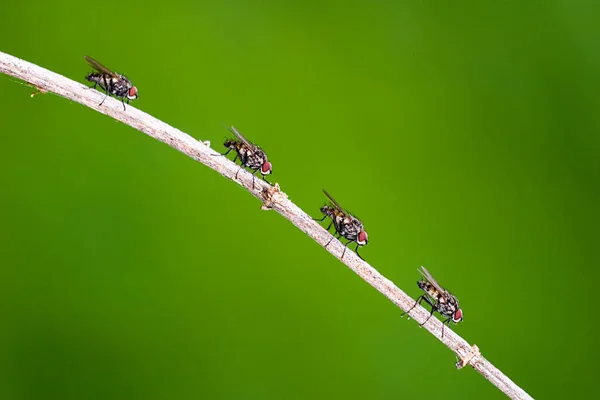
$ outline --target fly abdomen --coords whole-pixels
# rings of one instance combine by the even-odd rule
[[[236,148],[237,142],[234,140],[230,139],[226,139],[224,143],[224,146],[229,149],[233,150],[237,150]]]
[[[425,281],[418,281],[417,283],[420,289],[424,291],[431,297],[435,299],[439,298],[439,294],[438,292],[429,282]]]
[[[105,83],[104,75],[103,75],[99,73],[91,73],[86,76],[86,80],[101,85],[103,88],[104,86],[104,81]]]
[[[320,208],[320,210],[323,214],[332,218],[334,217],[335,211],[333,208],[326,205]]]

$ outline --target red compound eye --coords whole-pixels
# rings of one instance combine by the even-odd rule
[[[272,167],[271,163],[267,161],[268,162],[263,163],[261,167],[261,173],[264,175],[270,174],[272,171]]]
[[[453,322],[457,323],[463,320],[463,314],[461,309],[459,309],[454,313],[453,318]]]
[[[129,89],[127,97],[131,100],[139,98],[138,97],[138,92],[136,87],[134,86]]]
[[[364,230],[360,232],[357,239],[357,243],[360,245],[364,245],[367,244],[368,240],[368,236],[366,232]]]

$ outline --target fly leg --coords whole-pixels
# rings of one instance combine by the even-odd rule
[[[98,83],[99,82],[94,82],[94,86],[92,88],[97,90],[100,91],[97,89],[98,85],[99,85],[101,89],[105,91],[105,98],[101,101],[102,102],[98,105],[101,106],[108,95],[108,91],[107,90],[103,85]]]
[[[446,319],[443,323],[442,332],[441,338],[442,337],[443,339],[444,335],[444,330],[445,326],[450,324],[451,318]]]
[[[239,171],[243,168],[242,164],[236,173],[235,178],[237,181],[238,177]]]
[[[434,305],[428,297],[422,295],[423,299],[432,307],[430,314],[426,320],[422,323],[418,325],[421,327],[427,323],[432,316],[436,309]]]
[[[254,188],[254,177],[256,173],[257,172],[262,168],[260,167],[256,167],[258,168],[254,169],[252,173],[253,177],[253,190]],[[265,175],[261,172],[262,178],[264,181],[270,185],[272,184],[266,179]]]
[[[401,314],[401,318],[402,317],[405,315],[410,313],[416,306],[418,303],[420,306],[422,299],[423,301],[424,295],[421,295],[415,302],[415,304],[407,311]]]
[[[235,178],[237,179],[239,172],[243,167],[247,166],[247,162],[248,158],[246,157],[245,157],[238,152],[234,160],[234,163],[239,157],[241,164],[240,163],[240,168],[236,173]]]
[[[332,238],[330,238],[330,239],[324,247],[326,248],[331,242],[334,238],[339,238],[338,239],[342,236],[336,232],[338,231],[336,231],[335,236],[334,234]],[[337,237],[336,236],[337,234]]]
[[[355,242],[356,241],[352,240],[345,243],[345,245],[343,253],[341,258],[343,259],[345,252],[348,247],[348,245]],[[360,259],[361,258],[364,262],[364,260],[356,251],[356,253]],[[358,246],[357,244],[357,248],[358,250]]]
[[[105,95],[105,96],[101,102],[100,104],[99,102],[99,106],[103,106],[102,105],[108,96],[107,92]]]
[[[252,189],[256,188],[255,187],[255,176],[256,172],[261,168],[259,167],[255,169],[254,169],[252,173],[253,181],[252,185]],[[268,184],[268,180],[267,182],[265,178],[265,180]],[[264,175],[263,178],[264,180]]]
[[[125,103],[124,101],[124,97],[120,98],[122,99],[122,102],[124,111],[126,111]],[[129,105],[129,101],[128,99],[128,103]]]
[[[229,148],[226,153],[220,154],[214,154],[211,156],[224,156],[228,155],[228,153],[233,149]],[[237,160],[237,155],[236,158],[235,157],[234,162]]]
[[[324,217],[320,219],[314,218],[313,219],[314,221],[321,222],[325,220],[328,216],[326,214]],[[326,229],[328,232],[333,224],[333,220],[332,220]]]
[[[94,81],[93,84],[94,82],[94,86],[90,87],[97,90],[99,89],[97,89],[98,83],[99,82]],[[104,90],[104,87],[103,89],[102,85],[99,86]]]
[[[103,106],[102,105],[108,96],[109,86],[108,88],[108,83],[105,76],[103,76],[105,94],[105,96],[104,98],[99,105],[99,106]],[[100,85],[101,87],[103,86],[101,85]]]
[[[266,179],[265,174],[264,176],[261,172],[262,178],[263,180],[270,185],[273,185]]]
[[[364,258],[361,256],[360,255],[358,252],[359,245],[358,242],[355,250],[355,252],[360,259],[364,261]],[[347,243],[349,244],[352,242]]]
[[[255,176],[256,172],[261,168],[259,167],[255,169],[253,169],[252,176],[253,177],[252,188],[253,190],[255,187]]]

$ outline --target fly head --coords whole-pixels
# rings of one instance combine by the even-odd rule
[[[268,161],[266,161],[262,164],[261,169],[261,174],[263,175],[267,175],[272,173],[272,164]]]
[[[463,321],[463,313],[461,309],[459,307],[455,312],[452,317],[452,321],[456,324]]]
[[[134,100],[138,98],[138,91],[136,87],[135,86],[131,86],[128,91],[127,95],[127,99],[130,100]]]

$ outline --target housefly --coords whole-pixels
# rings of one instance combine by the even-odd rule
[[[445,289],[440,286],[425,267],[421,267],[419,271],[425,279],[417,282],[418,287],[425,292],[417,300],[411,309],[401,315],[409,314],[412,309],[423,300],[432,307],[429,317],[419,326],[423,326],[431,317],[435,311],[448,318],[443,321],[442,338],[444,334],[444,326],[449,325],[450,321],[456,324],[463,321],[463,313],[459,306],[458,299]]]
[[[344,256],[347,246],[352,243],[356,243],[357,245],[355,251],[358,256],[363,259],[358,252],[359,246],[368,245],[368,236],[361,221],[349,212],[341,207],[337,201],[324,189],[322,189],[331,202],[321,207],[320,210],[324,215],[324,217],[316,221],[324,221],[327,217],[331,218],[331,222],[327,229],[328,231],[333,224],[338,239],[343,237],[349,241],[345,245],[344,251],[342,257]],[[327,247],[333,238],[324,246]]]
[[[272,174],[272,165],[268,160],[266,153],[257,145],[248,141],[233,125],[229,129],[235,136],[235,138],[229,138],[225,140],[224,145],[228,150],[222,155],[226,155],[233,150],[236,152],[236,156],[233,161],[236,162],[239,157],[241,164],[241,168],[246,167],[253,171],[253,189],[254,187],[254,174],[260,170],[263,180],[269,184],[271,183],[266,180],[265,175]],[[239,169],[235,176],[236,180],[239,172]]]
[[[125,111],[124,101],[126,97],[128,105],[130,100],[134,100],[138,98],[138,91],[136,87],[132,85],[131,81],[126,77],[115,72],[107,68],[100,63],[89,56],[85,56],[86,61],[98,72],[87,73],[86,80],[94,83],[93,89],[99,85],[106,93],[105,97],[99,105],[102,105],[104,101],[109,94],[122,99],[121,100]]]

